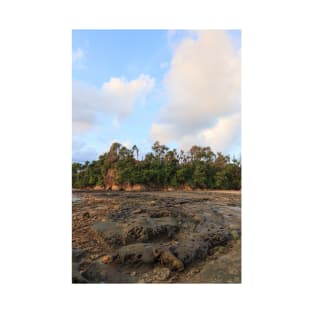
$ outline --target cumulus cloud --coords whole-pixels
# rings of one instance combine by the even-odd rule
[[[151,129],[151,134],[153,139],[161,141],[163,143],[167,143],[173,141],[177,136],[177,127],[175,127],[175,125],[168,123],[153,123]]]
[[[181,40],[175,48],[169,69],[164,80],[164,85],[167,101],[161,110],[158,122],[153,124],[151,130],[151,138],[166,143],[174,141],[178,142],[180,146],[185,146],[189,143],[194,145],[196,140],[202,145],[209,145],[214,149],[221,149],[225,150],[240,137],[240,109],[241,101],[240,96],[241,66],[240,53],[234,50],[230,39],[225,31],[194,31]]]
[[[213,150],[227,152],[236,145],[240,145],[240,136],[241,120],[241,116],[239,112],[234,114],[226,117],[222,117],[218,119],[217,123],[211,128],[205,128],[196,133],[195,136],[189,135],[183,135],[180,141],[182,149],[189,149],[193,144],[200,145],[209,145],[215,149]]]
[[[109,81],[104,83],[100,89],[82,82],[73,81],[72,95],[73,115],[73,133],[83,132],[94,126],[97,120],[97,116],[102,113],[114,115],[113,123],[119,126],[119,121],[129,115],[132,111],[136,101],[144,101],[146,96],[154,88],[154,79],[147,75],[141,75],[136,79],[129,81],[123,78],[111,78]]]

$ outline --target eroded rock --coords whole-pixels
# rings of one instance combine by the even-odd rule
[[[131,220],[127,228],[126,226],[124,239],[125,243],[142,242],[149,242],[157,238],[160,240],[163,236],[167,239],[171,239],[176,232],[177,232],[179,228],[175,219],[170,217],[152,218],[144,217],[140,217],[132,221]]]
[[[88,279],[87,281],[81,274],[79,270],[79,263],[75,262],[73,262],[72,265],[72,283],[88,283]]]
[[[72,262],[78,262],[82,261],[83,258],[86,257],[86,251],[85,251],[81,249],[72,249]]]
[[[99,233],[100,236],[110,244],[115,246],[116,245],[120,245],[122,244],[124,240],[123,238],[123,234],[121,225],[115,222],[107,221],[103,222],[98,222],[96,223],[92,226],[95,231]]]
[[[89,282],[100,283],[128,283],[135,282],[134,278],[124,274],[117,270],[115,268],[108,264],[92,263],[82,274],[83,278],[89,281]]]
[[[155,267],[153,270],[148,272],[144,274],[142,278],[139,282],[142,283],[153,283],[151,282],[157,283],[161,283],[167,281],[171,274],[171,270],[165,267]]]
[[[208,282],[225,280],[226,282],[239,280],[240,254],[238,261],[231,263],[227,269],[229,279],[221,274],[222,268],[228,266],[228,262],[220,263],[221,267],[212,265],[215,258],[219,259],[223,254],[227,255],[232,242],[240,240],[241,232],[240,211],[226,205],[229,201],[226,195],[195,193],[126,193],[121,191],[109,192],[96,192],[96,198],[89,192],[79,195],[89,200],[78,204],[73,204],[74,211],[73,216],[73,242],[75,247],[81,247],[81,250],[73,251],[73,282],[99,282],[103,283],[118,282],[179,282],[190,281]],[[234,207],[239,207],[240,203],[233,197],[231,202]],[[210,271],[215,268],[219,271],[215,276]],[[206,265],[209,259],[211,265]],[[179,280],[182,276],[186,280]]]
[[[184,269],[184,263],[172,253],[167,249],[165,249],[160,252],[160,263],[168,267],[172,270],[177,271],[183,271]]]
[[[133,244],[121,247],[122,248],[118,249],[116,257],[117,257],[117,262],[119,262],[125,264],[137,264],[141,263],[150,264],[154,263],[158,255],[155,254],[155,249],[153,245],[152,244],[136,243],[138,244]]]
[[[128,244],[142,242],[152,242],[155,238],[159,240],[163,238],[167,239],[171,239],[176,232],[177,232],[179,228],[175,219],[170,217],[152,218],[147,217],[143,216],[139,216],[138,218],[129,220],[129,223],[121,223],[109,221],[99,222],[93,225],[94,230],[98,232],[103,238],[111,244],[116,246],[117,245]]]

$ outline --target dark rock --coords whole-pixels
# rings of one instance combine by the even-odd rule
[[[79,270],[79,263],[73,262],[72,265],[72,283],[87,283],[90,282],[83,277],[82,276]]]
[[[79,249],[72,249],[72,262],[81,262],[81,261],[85,256],[86,258],[87,253],[83,250]]]
[[[176,232],[177,232],[179,228],[175,219],[171,217],[151,218],[144,216],[139,216],[138,218],[130,220],[127,224],[120,223],[109,221],[103,222],[99,222],[93,225],[93,229],[97,231],[101,235],[104,240],[113,245],[118,245],[145,242],[151,242],[155,238],[159,240],[163,238],[167,239],[171,239]]]
[[[83,215],[84,218],[90,218],[90,216],[89,212],[85,212]]]
[[[135,279],[118,271],[110,265],[106,264],[94,263],[92,263],[82,274],[83,277],[89,281],[95,283],[128,283],[135,282]]]
[[[123,207],[119,209],[119,211],[111,213],[109,216],[109,218],[115,221],[123,220],[127,219],[131,216],[132,210],[132,208],[128,207]]]
[[[241,261],[240,252],[234,249],[230,253],[220,256],[217,260],[213,260],[206,263],[199,273],[194,276],[192,282],[199,283],[209,283],[207,282],[216,283],[241,283]]]
[[[143,263],[147,264],[154,263],[156,259],[157,255],[155,253],[155,248],[152,244],[136,243],[138,244],[133,244],[125,246],[121,248],[117,251],[117,262],[128,264],[138,264]]]
[[[108,221],[104,222],[98,222],[93,225],[93,229],[100,234],[100,236],[110,244],[113,245],[121,245],[123,242],[123,237],[122,228],[119,223]]]
[[[231,233],[227,230],[222,229],[218,229],[214,228],[215,229],[208,229],[208,241],[212,248],[213,247],[220,245],[225,245],[228,241],[232,239]]]
[[[177,232],[179,228],[175,219],[171,217],[151,218],[144,217],[140,217],[132,221],[130,221],[129,225],[125,228],[124,241],[126,244],[130,243],[139,242],[149,242],[156,238],[161,239],[165,237],[167,239],[171,239],[176,232]]]
[[[139,193],[116,192],[90,193],[91,200],[95,197],[95,201],[84,202],[82,206],[73,208],[73,245],[85,250],[73,250],[73,282],[96,282],[100,283],[131,282],[190,282],[196,279],[200,282],[226,282],[240,279],[240,259],[230,264],[225,261],[221,268],[213,264],[219,260],[223,260],[224,255],[229,255],[229,260],[235,260],[230,254],[235,250],[240,253],[241,233],[240,211],[228,207],[225,202],[229,196],[210,192],[211,199],[204,193],[196,192],[184,193],[180,192],[158,193],[151,192]],[[222,275],[222,267],[230,273]],[[204,269],[204,265],[208,263],[212,264]],[[239,205],[238,195],[235,201]],[[94,206],[99,202],[101,206]]]
[[[198,232],[192,233],[182,240],[176,245],[171,247],[171,249],[176,256],[186,265],[192,263],[196,259],[202,259],[206,258],[210,251],[214,246],[224,245],[232,238],[229,232],[220,227],[216,228],[211,228],[205,232]]]
[[[170,210],[166,209],[159,209],[159,208],[155,210],[151,210],[149,214],[151,218],[155,218],[166,217],[172,216],[172,212]]]
[[[173,249],[174,254],[182,261],[184,265],[187,265],[193,261],[196,255],[196,250],[193,246],[193,243],[188,241],[187,242],[185,241],[178,246]]]

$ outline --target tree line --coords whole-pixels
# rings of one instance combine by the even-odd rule
[[[241,161],[219,152],[215,153],[208,147],[203,147],[194,145],[189,151],[178,150],[172,150],[156,141],[152,147],[152,151],[148,153],[140,160],[138,158],[139,154],[139,150],[135,144],[131,150],[119,143],[113,143],[108,151],[103,154],[96,160],[91,162],[87,161],[83,164],[76,162],[72,163],[72,188],[80,188],[97,186],[104,186],[104,178],[107,174],[109,169],[115,170],[117,174],[116,183],[142,184],[151,187],[176,187],[187,185],[193,188],[226,189],[233,189],[237,190],[241,189]]]

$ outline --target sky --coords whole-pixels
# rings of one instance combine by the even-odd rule
[[[241,30],[72,30],[72,162],[82,162],[95,160],[108,149],[113,142],[118,142],[130,148],[136,143],[141,156],[150,151],[153,143],[157,140],[171,148],[189,150],[192,145],[209,146],[215,151],[239,157],[241,152]]]

